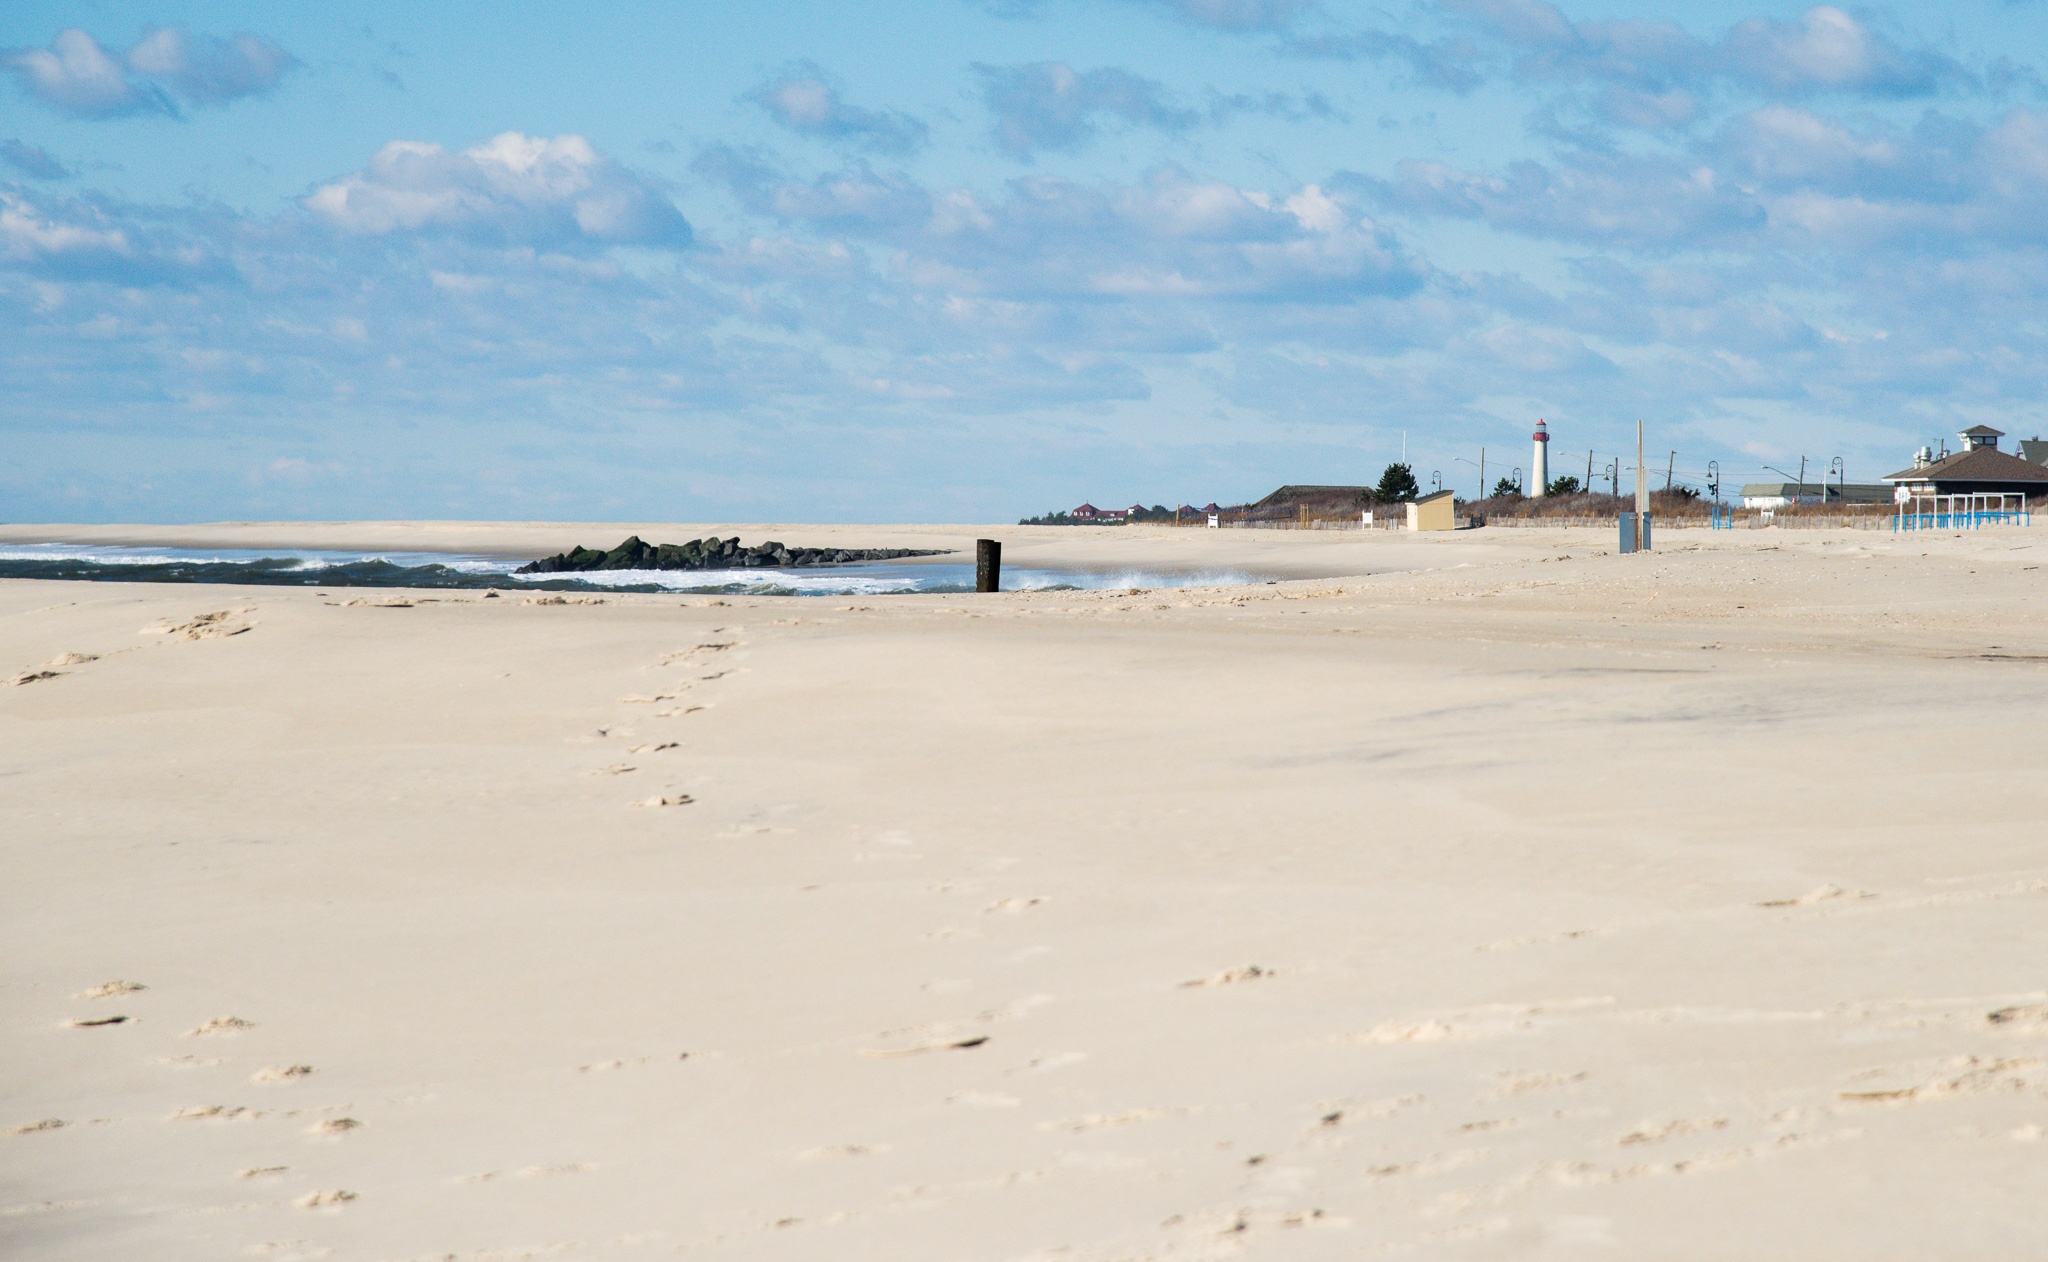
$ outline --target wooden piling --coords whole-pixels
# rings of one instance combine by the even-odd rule
[[[976,550],[976,592],[981,593],[990,593],[999,591],[1001,562],[1001,545],[999,541],[988,539],[978,539]]]

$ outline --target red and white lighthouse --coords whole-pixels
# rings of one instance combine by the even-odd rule
[[[1533,436],[1533,457],[1530,495],[1540,497],[1547,494],[1549,482],[1547,458],[1547,445],[1550,439],[1545,423],[1539,418]]]

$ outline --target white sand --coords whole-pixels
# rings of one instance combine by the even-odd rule
[[[1604,532],[1481,531],[1447,537],[1259,532],[773,527],[785,543],[1006,539],[1009,565],[1257,567],[1321,577],[1254,588],[845,600],[610,595],[595,605],[381,591],[0,582],[0,674],[56,672],[0,692],[0,1254],[12,1259],[820,1258],[893,1260],[1220,1258],[1999,1258],[2031,1256],[2048,1233],[2048,739],[2048,550],[2032,530],[1905,539],[1870,532],[1670,532],[1654,557],[1614,557]],[[0,538],[527,551],[709,533],[715,527],[398,525],[0,531]]]

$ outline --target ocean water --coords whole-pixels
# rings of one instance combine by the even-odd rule
[[[522,561],[497,557],[425,552],[280,549],[240,550],[38,544],[0,546],[0,578],[133,582],[244,584],[319,587],[378,587],[811,596],[843,596],[967,592],[975,588],[972,562],[860,563],[824,567],[706,571],[607,571],[573,574],[514,574]],[[1088,590],[1248,584],[1264,578],[1240,572],[1167,573],[1074,571],[1004,567],[1002,590]]]

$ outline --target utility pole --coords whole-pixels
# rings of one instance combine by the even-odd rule
[[[1591,493],[1593,471],[1594,455],[1593,451],[1589,449],[1586,478],[1583,486],[1587,494]]]
[[[1485,447],[1480,448],[1479,475],[1480,486],[1478,498],[1483,499],[1487,497],[1487,488],[1485,474]]]
[[[1807,461],[1807,457],[1802,453],[1795,503],[1803,500],[1804,482],[1804,473]]]
[[[1666,489],[1668,493],[1672,489],[1675,465],[1675,450],[1670,452],[1667,464],[1667,480]]]

